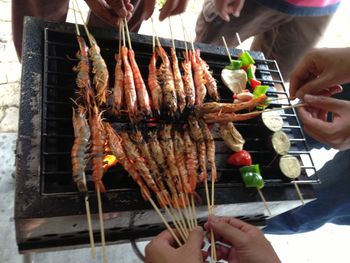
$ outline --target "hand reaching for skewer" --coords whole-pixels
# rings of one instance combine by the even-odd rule
[[[216,240],[221,241],[222,245],[218,244],[216,245],[217,255],[217,259],[223,259],[229,262],[252,263],[259,263],[263,262],[270,263],[279,263],[280,261],[272,246],[259,229],[238,219],[230,217],[219,217],[211,216],[208,221],[204,226],[206,230],[213,230]]]
[[[104,21],[112,26],[115,26],[118,22],[119,18],[125,18],[129,19],[131,18],[134,7],[130,2],[130,0],[85,0],[88,5],[95,14]],[[154,9],[154,4],[153,7]]]
[[[146,250],[146,258],[145,262],[150,263],[176,263],[180,262],[185,263],[203,263],[203,257],[201,250],[204,238],[204,230],[200,227],[195,227],[190,233],[187,241],[184,245],[180,247],[176,247],[176,243],[172,235],[168,230],[164,231],[157,236],[147,245]]]

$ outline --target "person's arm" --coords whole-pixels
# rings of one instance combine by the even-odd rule
[[[309,52],[298,64],[295,69],[291,74],[290,83],[290,88],[289,92],[291,97],[295,96],[303,100],[304,94],[319,94],[323,91],[340,84],[350,82],[350,74],[349,70],[350,66],[350,48],[325,48],[323,49],[315,49]]]
[[[148,263],[202,263],[203,259],[201,249],[203,243],[204,237],[204,233],[202,227],[196,227],[191,231],[187,241],[183,246],[177,247],[174,239],[168,230],[164,231],[154,238],[146,247],[146,253],[145,262]]]
[[[234,218],[230,217],[217,217],[211,216],[205,226],[208,232],[212,229],[215,236],[215,240],[230,245],[228,246],[223,246],[217,245],[216,247],[218,259],[223,259],[229,262],[252,263],[281,263],[273,248],[262,232],[256,227]]]

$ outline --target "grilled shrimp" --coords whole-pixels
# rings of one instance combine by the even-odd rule
[[[148,200],[150,196],[151,196],[149,191],[143,180],[140,176],[132,162],[128,159],[123,148],[122,143],[122,139],[115,131],[109,123],[105,123],[105,127],[107,134],[110,148],[118,160],[118,161],[133,179],[139,186],[141,190],[142,195],[145,200]]]
[[[99,105],[106,103],[108,88],[109,73],[105,62],[100,53],[100,49],[96,41],[93,36],[89,33],[89,38],[91,42],[91,47],[89,50],[90,58],[92,61],[93,67],[92,71],[94,74],[93,82],[95,85],[96,90],[97,94],[96,93],[97,100]]]
[[[130,135],[130,138],[137,147],[140,152],[142,157],[146,160],[148,167],[157,185],[162,192],[164,197],[164,199],[166,202],[170,199],[169,194],[165,187],[161,173],[155,160],[152,156],[149,148],[148,145],[144,139],[141,132],[137,130]]]
[[[162,47],[158,47],[158,49],[160,56],[162,60],[161,70],[164,74],[163,75],[164,80],[163,87],[163,106],[168,112],[170,116],[174,116],[178,108],[177,101],[177,97],[175,87],[173,74],[170,62],[168,57],[165,51]]]
[[[246,102],[230,103],[229,103],[207,102],[197,108],[200,113],[203,114],[212,113],[216,113],[220,112],[220,114],[225,113],[232,113],[240,111],[245,109],[249,109],[258,105],[262,103],[266,100],[267,96],[266,95],[262,95],[258,97]]]
[[[205,114],[202,116],[206,123],[220,123],[235,122],[248,120],[254,118],[258,116],[263,112],[261,111],[256,111],[252,112],[243,114],[233,113],[219,113],[221,112],[215,113],[211,113]]]
[[[190,128],[190,132],[193,139],[196,143],[200,170],[199,179],[200,182],[204,182],[207,178],[206,157],[206,147],[203,135],[200,127],[198,122],[194,116],[190,116],[188,117],[188,121]]]
[[[106,191],[102,181],[104,171],[103,166],[104,148],[106,140],[105,132],[104,127],[102,123],[101,117],[101,113],[99,113],[97,106],[94,106],[94,110],[89,119],[90,128],[91,134],[91,145],[92,167],[93,172],[92,176],[96,189],[99,189],[102,193]]]
[[[160,111],[162,103],[163,98],[162,89],[157,78],[157,70],[156,66],[157,54],[155,50],[152,55],[148,69],[149,69],[148,82],[148,86],[150,90],[151,93],[152,105],[154,112],[158,115],[160,115]]]
[[[176,54],[176,52],[174,48],[171,48],[172,67],[173,71],[175,87],[177,99],[178,108],[180,111],[181,112],[183,111],[186,105],[186,95],[184,90],[184,86],[180,71],[178,64],[178,60]]]
[[[190,136],[188,131],[186,130],[184,133],[185,153],[186,159],[185,157],[186,162],[186,166],[188,173],[188,182],[190,186],[191,191],[189,192],[193,193],[195,191],[197,182],[198,162],[197,149],[196,145],[192,140]]]
[[[195,86],[193,80],[192,69],[191,62],[190,60],[186,58],[187,59],[182,62],[182,67],[184,71],[183,80],[185,93],[186,95],[186,101],[188,106],[192,106],[195,105],[195,100],[196,96],[195,92]]]
[[[73,108],[73,115],[72,120],[74,131],[74,135],[75,137],[73,146],[71,151],[72,167],[72,174],[74,182],[76,183],[79,191],[82,192],[87,192],[87,188],[85,178],[85,171],[87,155],[87,152],[89,144],[90,132],[88,123],[86,119],[85,111],[81,106],[76,109]]]
[[[201,128],[203,135],[206,147],[207,155],[208,162],[211,169],[211,172],[212,180],[216,181],[217,179],[217,174],[215,158],[215,143],[212,134],[204,120],[200,119],[202,120],[199,120],[199,124]]]
[[[183,204],[182,204],[180,196],[184,194],[183,188],[181,182],[181,178],[178,169],[174,153],[174,148],[173,141],[171,135],[171,128],[172,128],[171,124],[165,124],[163,128],[159,131],[160,137],[160,143],[164,156],[166,156],[166,159],[169,171],[171,178],[175,185],[178,193],[178,196],[173,199],[175,207],[176,205],[180,203],[183,207],[185,205]]]
[[[137,113],[137,98],[135,85],[133,75],[132,69],[129,62],[128,57],[128,51],[127,47],[123,46],[122,45],[121,50],[124,69],[124,91],[125,99],[129,116],[130,119],[133,123],[136,119]]]
[[[189,183],[188,177],[188,173],[186,167],[185,158],[184,160],[185,154],[185,144],[180,132],[178,131],[174,131],[173,142],[174,140],[174,148],[175,158],[177,165],[179,173],[181,177],[183,188],[187,194],[191,192],[191,187]]]
[[[72,69],[76,72],[77,72],[76,83],[79,89],[78,93],[81,98],[82,98],[84,103],[87,108],[91,105],[94,94],[91,84],[90,78],[89,73],[90,75],[90,64],[88,56],[88,47],[83,37],[77,35],[77,39],[79,44],[80,49],[77,53],[76,55],[79,60],[79,64]]]
[[[118,114],[121,109],[124,102],[124,73],[122,67],[122,62],[121,53],[117,54],[119,55],[115,55],[116,62],[115,73],[115,77],[113,93],[114,101],[114,106],[116,109]]]
[[[208,65],[200,56],[200,50],[198,49],[196,49],[196,60],[200,63],[203,70],[203,76],[205,81],[205,85],[207,89],[209,96],[216,101],[217,101],[221,98],[219,96],[217,87],[217,83],[212,74],[209,70],[209,66]]]
[[[128,55],[129,55],[129,59],[133,74],[135,86],[136,86],[137,98],[139,105],[140,110],[143,114],[146,117],[151,115],[151,107],[150,100],[146,86],[144,82],[140,71],[135,59],[135,54],[133,50],[129,48]]]
[[[191,63],[194,73],[194,81],[196,92],[195,104],[198,105],[202,105],[207,91],[205,86],[205,82],[203,70],[201,63],[196,59],[196,55],[191,51],[189,51],[190,59],[191,59]]]

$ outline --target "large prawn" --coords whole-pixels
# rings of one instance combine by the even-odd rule
[[[208,163],[211,169],[211,176],[213,181],[215,182],[217,179],[217,174],[215,158],[215,144],[214,139],[211,132],[206,124],[203,119],[200,119],[199,122],[200,127],[202,131],[204,139],[206,146],[206,148]]]
[[[178,108],[180,111],[181,112],[183,111],[186,105],[186,96],[184,88],[184,84],[182,79],[181,74],[178,63],[178,58],[177,60],[176,52],[174,48],[171,48],[172,67],[173,71],[175,87],[177,99]]]
[[[124,69],[124,91],[125,99],[129,116],[129,117],[131,121],[135,121],[137,116],[137,98],[136,91],[133,74],[128,58],[128,51],[127,47],[123,46],[122,45],[121,50]]]
[[[157,55],[156,51],[154,51],[151,57],[150,63],[148,67],[149,71],[148,80],[148,86],[150,90],[151,93],[152,105],[154,112],[158,115],[160,115],[160,111],[162,103],[163,98],[162,89],[159,83],[157,76],[157,70],[156,65]]]
[[[188,176],[188,172],[186,168],[186,165],[184,157],[185,157],[185,144],[180,132],[178,131],[174,131],[173,142],[174,140],[174,148],[175,158],[177,165],[179,173],[181,177],[183,188],[184,189],[186,193],[191,193],[191,187],[189,183]]]
[[[186,54],[186,58],[182,63],[182,67],[184,71],[183,80],[185,93],[186,95],[186,101],[188,106],[192,106],[195,105],[196,92],[195,87],[193,80],[191,61],[192,60],[189,60],[187,55]]]
[[[161,66],[163,74],[164,81],[163,86],[163,106],[168,112],[169,116],[174,116],[178,108],[177,101],[177,97],[175,87],[173,74],[170,62],[166,52],[165,51],[161,46],[158,46],[157,48],[162,59],[162,64]]]
[[[119,54],[115,56],[116,62],[115,73],[115,77],[113,93],[114,101],[114,107],[116,108],[118,115],[124,103],[124,73],[122,67],[122,63],[121,52],[119,52]]]
[[[91,44],[91,46],[89,50],[90,58],[92,61],[93,67],[92,71],[94,74],[93,83],[95,84],[97,101],[99,105],[106,103],[107,98],[109,75],[107,67],[105,62],[100,53],[100,49],[96,41],[93,36],[89,33],[89,37]]]
[[[206,95],[207,90],[205,86],[205,82],[203,70],[201,63],[197,60],[195,52],[189,51],[189,55],[191,60],[191,64],[194,71],[194,81],[196,92],[195,104],[198,105],[202,105],[204,101],[204,99]]]
[[[209,66],[208,65],[200,56],[200,50],[198,49],[196,49],[196,61],[198,61],[201,65],[203,72],[203,76],[205,81],[205,85],[207,89],[209,96],[216,101],[218,101],[220,98],[218,93],[217,84],[217,83],[212,74],[209,70]]]
[[[130,48],[128,52],[130,64],[132,69],[135,84],[136,88],[137,96],[140,109],[144,116],[149,116],[152,114],[150,100],[146,86],[144,82],[140,71],[135,59],[135,55],[134,51]]]
[[[185,153],[186,166],[188,173],[188,182],[190,186],[191,191],[189,192],[193,193],[195,191],[197,183],[198,163],[197,147],[195,143],[192,140],[187,130],[186,129],[184,133]]]
[[[99,113],[97,106],[94,106],[93,112],[89,118],[89,121],[91,133],[91,145],[92,167],[92,176],[96,189],[98,189],[102,192],[106,191],[102,181],[104,170],[103,166],[104,148],[106,141],[105,131],[102,122],[101,117],[101,113]]]
[[[197,120],[194,116],[190,115],[188,118],[189,128],[190,126],[190,132],[193,139],[196,142],[199,165],[200,170],[199,179],[200,182],[204,182],[207,178],[206,157],[206,146],[203,135],[201,129]]]
[[[73,122],[74,134],[75,138],[71,152],[72,166],[72,174],[74,182],[77,184],[77,187],[80,192],[87,192],[87,189],[85,177],[85,170],[87,159],[87,152],[89,144],[90,132],[88,123],[86,118],[85,111],[83,107],[80,106],[76,109],[73,108],[72,124]]]
[[[91,85],[90,76],[90,64],[88,56],[88,47],[83,37],[82,37],[78,35],[77,38],[79,44],[79,48],[80,48],[76,55],[79,60],[79,64],[72,69],[76,72],[77,72],[76,83],[79,89],[78,92],[79,95],[82,99],[86,107],[90,106],[94,97],[94,93]]]

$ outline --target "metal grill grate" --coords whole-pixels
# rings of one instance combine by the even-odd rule
[[[71,70],[77,62],[72,59],[78,48],[74,34],[69,34],[46,30],[45,39],[44,77],[43,100],[42,149],[42,168],[41,172],[43,185],[42,190],[44,194],[56,193],[65,194],[75,194],[76,190],[71,176],[70,152],[73,141],[73,130],[71,122],[72,108],[73,104],[70,100],[74,95],[76,74]],[[259,118],[234,124],[246,140],[245,149],[251,153],[254,163],[259,163],[267,186],[285,184],[290,184],[289,180],[283,176],[276,166],[276,155],[272,149],[268,147],[270,140],[268,133],[261,132],[262,124]],[[284,121],[283,129],[289,136],[291,143],[289,154],[296,156],[302,164],[302,176],[298,179],[306,183],[315,183],[314,179],[309,178],[307,170],[314,170],[311,158],[306,145],[304,137],[297,118],[294,109],[284,110],[281,115]],[[225,187],[235,184],[243,185],[237,168],[228,167],[225,161],[231,152],[218,135],[218,126],[214,125],[213,132],[216,142],[217,163],[219,179],[216,188]],[[271,86],[268,95],[273,97],[287,98],[286,92],[277,92],[273,85],[277,83],[284,87],[279,70],[275,61],[258,59],[256,61],[258,78],[263,84]],[[223,101],[228,101],[233,94],[222,84],[220,77],[221,70],[227,63],[227,57],[223,55],[213,54],[201,48],[201,55],[208,64],[218,82],[219,92]],[[138,189],[122,168],[118,166],[109,170],[104,176],[103,180],[109,191],[121,191]],[[152,50],[151,43],[138,42],[136,38],[133,44],[138,64],[144,79],[148,74],[148,64]],[[112,85],[115,62],[114,57],[118,44],[117,40],[97,39],[102,55],[105,59],[111,74],[110,81]],[[273,107],[289,105],[288,99],[272,104]],[[123,123],[124,120],[117,120],[110,116],[106,116],[114,122]],[[182,58],[182,50],[178,48],[178,54],[180,61]],[[91,170],[87,170],[87,176],[91,175]],[[307,165],[304,160],[310,161]]]

